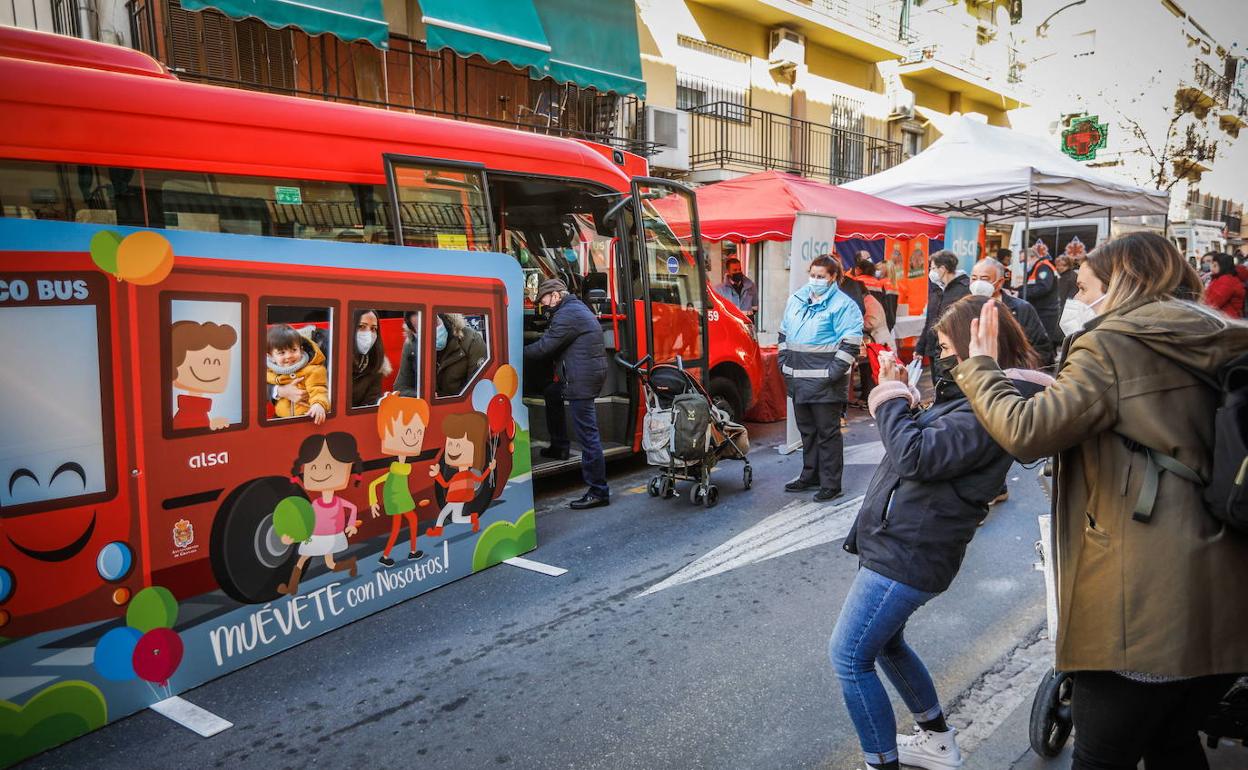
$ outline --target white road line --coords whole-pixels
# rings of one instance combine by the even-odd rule
[[[504,560],[502,563],[551,576],[557,577],[567,573],[567,569],[553,566],[521,557],[513,557]]]
[[[844,452],[844,465],[878,465],[886,454],[881,441],[875,441],[856,445],[846,448]]]
[[[790,504],[691,563],[676,573],[639,594],[640,598],[674,586],[696,581],[747,565],[767,560],[842,538],[847,534],[862,503],[862,495],[836,504],[799,501]]]
[[[1043,636],[1031,638],[1017,646],[1000,659],[950,705],[948,721],[958,728],[957,742],[964,753],[972,752],[985,742],[1016,709],[1033,698],[1038,684],[1053,665],[1053,643]]]

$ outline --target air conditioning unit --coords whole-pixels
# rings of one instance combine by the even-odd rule
[[[649,159],[650,165],[676,171],[688,171],[690,167],[690,148],[689,113],[677,109],[653,106],[647,106],[645,112],[647,140],[657,144],[656,152]]]
[[[890,107],[889,118],[893,120],[910,119],[914,117],[915,111],[915,93],[907,89],[900,88],[890,92],[889,97]]]
[[[770,30],[769,41],[769,68],[774,69],[781,69],[794,68],[805,62],[805,37],[799,33],[784,27],[777,27]]]

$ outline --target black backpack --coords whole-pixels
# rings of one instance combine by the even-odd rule
[[[1129,449],[1146,453],[1148,458],[1144,482],[1133,513],[1133,519],[1146,523],[1151,519],[1161,472],[1165,471],[1204,487],[1204,499],[1207,509],[1214,517],[1240,532],[1248,534],[1248,352],[1233,359],[1220,370],[1216,382],[1203,375],[1199,377],[1218,390],[1221,397],[1216,411],[1212,469],[1209,479],[1202,478],[1197,472],[1170,456],[1124,438]]]
[[[685,393],[675,397],[672,404],[673,421],[672,458],[687,461],[701,461],[707,455],[711,420],[710,406],[706,398],[697,393]]]

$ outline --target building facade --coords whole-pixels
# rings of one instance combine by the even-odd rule
[[[1219,4],[1168,0],[1119,0],[1074,4],[1057,0],[1028,0],[1023,26],[1030,34],[1025,49],[1030,77],[1051,86],[1029,107],[1013,115],[1016,128],[1047,137],[1082,162],[1138,184],[1171,192],[1171,236],[1175,224],[1201,222],[1204,230],[1226,229],[1224,234],[1212,234],[1206,242],[1232,246],[1242,242],[1240,210],[1248,192],[1248,131],[1248,51],[1244,47],[1245,20],[1240,14],[1240,30],[1230,29],[1216,13]]]

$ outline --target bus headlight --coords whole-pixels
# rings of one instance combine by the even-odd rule
[[[0,567],[0,603],[7,601],[12,594],[14,585],[12,573],[7,569]]]
[[[112,582],[122,579],[129,573],[133,563],[132,551],[127,544],[120,542],[111,542],[104,546],[98,554],[96,564],[99,575],[106,581]]]

